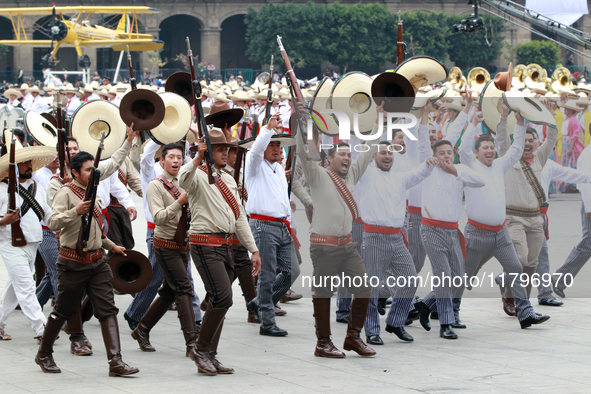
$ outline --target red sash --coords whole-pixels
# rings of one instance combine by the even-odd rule
[[[496,226],[492,226],[477,222],[470,219],[468,219],[468,223],[474,226],[475,228],[487,230],[493,232],[497,232],[501,230],[505,225],[506,222],[503,222],[503,224]]]
[[[352,222],[363,223],[364,223],[362,219],[361,218],[357,218]]]
[[[412,206],[408,205],[410,206],[407,206],[407,210],[410,214],[411,213],[422,215],[422,211],[421,207]]]
[[[460,231],[458,222],[451,222],[443,221],[422,217],[421,225],[422,224],[440,228],[453,229],[457,229],[459,234],[463,257],[465,260],[466,256],[466,243],[465,238],[461,231]]]
[[[284,223],[286,226],[293,239],[295,244],[296,244],[297,249],[299,249],[301,245],[295,233],[291,228],[289,221],[286,219],[280,219],[273,217],[262,215],[255,214],[251,214],[250,217],[252,219],[267,221]]]
[[[548,209],[547,205],[546,207],[541,207],[540,209],[540,213],[544,215],[545,215],[546,221],[546,233],[545,231],[546,240],[549,240],[549,219],[547,213]]]
[[[350,211],[354,220],[359,217],[357,205],[351,193],[341,177],[333,170],[330,168],[326,168],[326,171],[330,178],[333,182],[337,190],[343,199]]]
[[[407,249],[409,247],[407,239],[404,233],[401,228],[397,228],[380,226],[376,226],[365,223],[364,224],[364,229],[363,227],[364,232],[369,233],[376,233],[392,235],[395,234],[402,233],[402,238],[403,236],[404,243]]]
[[[148,229],[155,230],[155,224],[151,222],[147,222],[147,225]]]
[[[101,231],[103,236],[107,236],[104,230],[104,225],[101,212],[96,204],[95,205],[93,211],[93,216],[99,225]],[[64,185],[64,186],[69,188],[74,194],[82,200],[84,200],[85,190],[78,186],[72,183],[68,183]]]
[[[218,178],[219,181],[215,184],[218,189],[221,193],[223,197],[228,204],[232,210],[234,214],[236,221],[240,215],[240,211],[238,203],[228,187],[222,179],[219,176]],[[205,165],[202,165],[198,168],[206,173],[207,173],[207,169]]]

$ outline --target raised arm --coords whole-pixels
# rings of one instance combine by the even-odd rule
[[[264,153],[268,146],[271,140],[271,137],[275,134],[273,130],[277,123],[277,119],[278,115],[275,115],[270,118],[269,122],[266,126],[261,128],[247,156],[245,166],[245,175],[252,177],[256,175],[259,168],[264,159]]]
[[[517,122],[515,127],[513,136],[515,141],[513,142],[505,155],[497,159],[502,167],[504,174],[522,157],[524,149],[526,132],[526,128],[525,123],[518,110],[515,114]]]
[[[485,186],[485,181],[483,177],[474,170],[463,164],[455,165],[457,172],[457,179],[462,181],[464,187],[479,188]]]
[[[51,215],[47,221],[48,227],[53,231],[59,231],[69,225],[74,225],[77,220],[79,223],[80,217],[76,210],[76,205],[70,209],[70,201],[69,194],[64,188],[56,193],[55,198],[53,202]]]
[[[399,173],[404,175],[404,179],[405,187],[407,190],[423,181],[427,177],[431,174],[433,170],[433,166],[430,166],[426,163],[421,163],[420,165],[414,168],[411,171]]]
[[[152,140],[149,140],[144,147],[144,150],[141,157],[140,166],[140,174],[141,178],[150,182],[156,175],[154,170],[155,160],[155,155],[159,148],[159,145]]]

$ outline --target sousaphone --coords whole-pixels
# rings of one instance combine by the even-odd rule
[[[112,254],[107,261],[107,263],[111,269],[113,277],[112,284],[114,289],[121,294],[135,294],[146,288],[152,278],[152,267],[148,258],[141,253],[133,250],[125,250],[126,256],[119,254]]]
[[[485,69],[481,67],[473,67],[469,73],[467,79],[468,83],[471,88],[476,88],[480,93],[484,87],[488,82],[491,78],[489,72]]]
[[[54,147],[57,145],[57,135],[58,131],[55,125],[43,116],[33,111],[26,111],[24,118],[24,126],[26,131],[34,141],[40,145]],[[57,124],[56,120],[54,124]]]
[[[101,137],[101,132],[105,132],[104,148],[101,157],[103,160],[108,158],[120,148],[126,137],[126,126],[123,122],[120,116],[119,108],[113,104],[102,100],[93,100],[82,105],[75,111],[71,119],[70,128],[73,137],[77,140],[80,150],[88,152],[94,155],[97,150]]]
[[[163,101],[165,108],[164,120],[157,126],[147,132],[155,142],[161,145],[177,142],[184,138],[191,125],[192,117],[192,113],[191,108],[187,100],[178,94],[170,92],[165,92],[159,94]]]

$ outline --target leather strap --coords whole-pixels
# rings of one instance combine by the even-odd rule
[[[521,167],[524,173],[526,180],[532,188],[533,191],[538,201],[540,208],[547,200],[543,189],[538,179],[535,175],[529,163],[522,159],[520,161]]]
[[[188,243],[183,246],[179,245],[179,244],[172,240],[168,240],[157,237],[153,237],[153,247],[158,248],[170,249],[174,250],[183,251],[183,252],[188,250]]]
[[[75,250],[63,247],[59,247],[59,256],[66,259],[71,260],[78,262],[85,263],[93,263],[101,259],[103,255],[102,249],[99,249],[92,251],[87,252],[84,258],[80,257]]]
[[[101,212],[96,203],[93,210],[93,216],[99,225],[101,231],[103,236],[107,236],[104,230],[104,225]],[[82,200],[84,200],[85,190],[81,188],[73,183],[68,183],[63,186],[70,189],[77,196]]]
[[[236,245],[240,243],[237,239],[234,238],[234,235],[229,235],[226,237],[219,236],[207,234],[190,234],[189,237],[191,245],[196,245],[217,247],[227,245]]]
[[[311,233],[310,238],[310,243],[315,245],[334,246],[340,246],[348,244],[352,242],[352,233],[342,237],[330,236]]]
[[[229,189],[225,182],[219,176],[218,179],[219,181],[215,184],[218,189],[232,210],[234,214],[236,221],[240,215],[240,211],[238,203],[236,199]],[[206,165],[200,165],[199,169],[207,173]]]
[[[19,193],[23,199],[23,203],[20,210],[21,212],[21,217],[25,215],[31,208],[37,216],[40,221],[42,221],[44,217],[44,211],[35,198],[37,188],[37,184],[34,180],[33,182],[26,190],[22,185],[18,184]]]
[[[334,184],[337,190],[351,212],[354,221],[359,217],[358,208],[352,194],[346,185],[343,180],[335,171],[330,168],[326,168],[327,173]]]

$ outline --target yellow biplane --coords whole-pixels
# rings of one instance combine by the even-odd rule
[[[153,14],[161,12],[157,8],[139,6],[135,7],[121,6],[104,7],[92,6],[54,7],[8,8],[0,9],[0,15],[8,15],[11,20],[16,40],[0,40],[0,44],[7,45],[22,45],[51,46],[52,50],[43,60],[46,67],[54,66],[56,53],[61,46],[74,46],[79,57],[80,66],[87,69],[90,65],[90,61],[87,55],[82,54],[81,47],[92,47],[99,48],[110,47],[116,51],[124,51],[128,45],[131,51],[147,51],[161,49],[165,43],[149,34],[139,33],[137,14]],[[34,28],[47,36],[49,40],[35,40],[27,36],[24,24],[21,17],[25,15],[46,15],[51,13],[51,18],[41,25],[35,25]],[[90,24],[89,19],[92,14],[122,14],[116,29]]]

